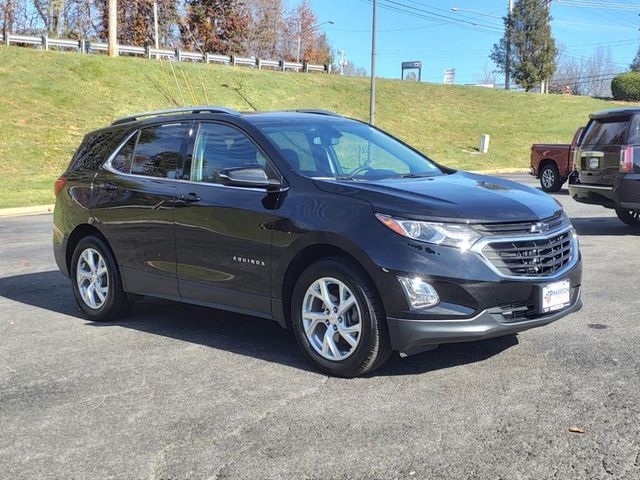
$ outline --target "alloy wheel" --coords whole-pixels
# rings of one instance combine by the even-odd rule
[[[109,286],[108,269],[105,261],[100,252],[93,248],[86,248],[80,255],[78,261],[76,271],[76,279],[78,290],[83,301],[89,308],[96,310],[101,308],[105,302],[109,291]]]
[[[552,188],[554,184],[555,180],[555,174],[551,168],[547,168],[543,171],[541,180],[544,187],[548,189]]]
[[[341,361],[350,356],[356,349],[360,341],[362,324],[360,307],[354,294],[342,281],[329,277],[323,277],[312,283],[305,293],[302,309],[302,320],[306,337],[315,351],[325,359],[333,361]]]

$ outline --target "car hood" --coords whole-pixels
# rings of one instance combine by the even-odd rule
[[[458,171],[451,174],[413,179],[409,178],[402,179],[396,178],[371,181],[348,181],[317,179],[313,181],[318,188],[338,194],[358,197],[371,203],[375,211],[409,218],[430,220],[455,221],[471,223],[484,223],[524,221],[536,221],[550,217],[562,210],[560,204],[544,192],[504,179]]]

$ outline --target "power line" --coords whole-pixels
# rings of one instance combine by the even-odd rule
[[[448,25],[453,25],[459,28],[480,32],[493,34],[502,32],[502,30],[486,24],[476,23],[461,19],[431,12],[398,2],[394,0],[380,0],[379,7],[386,10],[404,14],[415,18],[432,21],[443,18],[448,20],[434,23],[431,26]],[[371,5],[373,0],[358,0],[364,3]]]

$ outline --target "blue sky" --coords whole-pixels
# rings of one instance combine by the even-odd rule
[[[488,58],[492,45],[501,37],[502,21],[491,16],[503,16],[507,9],[508,0],[378,0],[378,51],[377,74],[384,77],[400,78],[400,62],[418,60],[423,62],[423,81],[442,82],[444,69],[456,68],[456,83],[472,83],[478,80],[486,62],[493,68]],[[578,0],[557,0],[552,2],[552,28],[557,44],[563,45],[566,53],[579,59],[592,55],[599,46],[610,48],[615,62],[621,71],[626,70],[637,50],[640,39],[640,2],[623,0],[585,0],[591,7],[587,8]],[[347,59],[370,70],[371,22],[371,0],[310,0],[320,21],[334,20],[335,24],[324,27],[334,48],[345,50]],[[389,6],[405,5],[404,9],[421,9],[468,23],[451,23],[450,19],[441,17],[426,19],[382,8],[385,4]],[[618,8],[595,8],[596,4],[620,5]],[[297,0],[286,0],[289,5],[295,4]],[[460,12],[451,12],[452,7],[460,8]],[[462,12],[466,10],[485,14]],[[419,10],[411,10],[420,15]]]

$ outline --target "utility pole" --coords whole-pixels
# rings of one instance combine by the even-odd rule
[[[507,26],[506,37],[505,66],[505,89],[508,90],[510,89],[510,79],[511,57],[511,28],[512,22],[513,0],[509,0],[508,3]]]
[[[373,0],[372,29],[372,37],[371,60],[371,76],[370,99],[370,124],[373,125],[375,124],[375,88],[376,66],[376,22],[377,4],[377,0]]]
[[[544,79],[542,83],[541,89],[541,93],[546,94],[548,94],[549,90],[549,85],[550,79]],[[545,0],[546,4],[547,14],[549,14],[550,9],[552,0]]]
[[[153,6],[154,24],[154,35],[155,41],[156,59],[159,60],[160,56],[158,52],[159,48],[158,17],[158,9],[157,0],[154,0]]]
[[[339,61],[340,69],[340,74],[342,77],[343,73],[344,67],[346,65],[345,58],[345,51],[343,50],[339,50],[338,53],[340,56],[340,63]]]
[[[301,20],[298,21],[297,42],[297,55],[296,60],[298,64],[300,62],[301,48],[301,44],[302,38],[301,31],[302,25]]]
[[[108,52],[109,56],[114,57],[118,55],[117,44],[117,0],[108,0]]]

